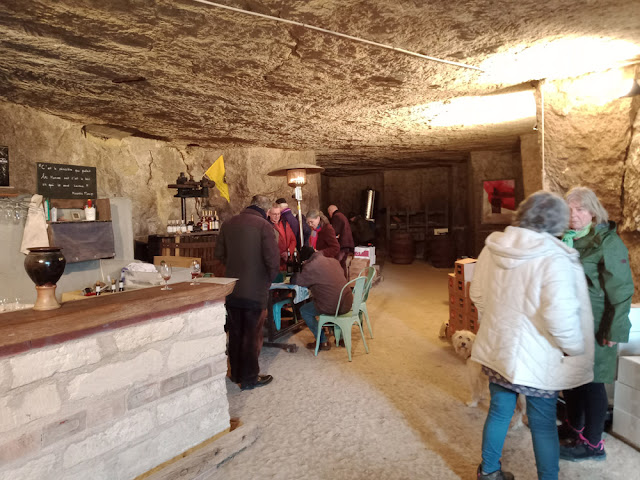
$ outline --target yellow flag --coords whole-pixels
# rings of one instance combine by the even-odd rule
[[[225,170],[223,156],[221,155],[209,168],[205,173],[207,177],[215,182],[216,186],[222,197],[226,199],[228,203],[230,203],[229,190],[228,186],[226,182],[225,174]]]

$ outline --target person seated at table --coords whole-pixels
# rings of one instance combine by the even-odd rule
[[[313,248],[306,246],[301,251],[302,271],[292,276],[291,283],[309,288],[313,302],[309,302],[300,307],[300,312],[305,322],[316,338],[318,327],[318,322],[316,317],[320,314],[334,315],[339,302],[342,289],[347,282],[342,268],[337,259],[327,257],[320,251],[314,252]],[[339,314],[344,314],[351,309],[353,301],[351,289],[345,289],[340,303]],[[323,330],[320,334],[320,350],[331,350],[326,334]],[[315,349],[316,345],[315,341],[305,345],[310,349]]]
[[[268,212],[269,219],[278,233],[278,244],[280,256],[280,271],[286,270],[287,266],[286,264],[287,260],[293,259],[297,244],[296,237],[290,225],[282,220],[281,215],[281,207],[275,202]]]
[[[340,253],[340,245],[336,237],[335,231],[326,216],[318,210],[310,210],[307,215],[307,221],[312,230],[311,235],[309,239],[310,245],[315,250],[321,252],[324,256],[337,259]]]

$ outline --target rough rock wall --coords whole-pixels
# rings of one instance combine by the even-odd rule
[[[542,174],[542,164],[540,146],[539,135],[535,133],[520,136],[520,149],[522,161],[523,187],[523,193],[525,198],[537,191],[543,189]]]
[[[448,167],[430,167],[408,170],[390,170],[384,172],[384,189],[385,205],[393,210],[404,210],[423,211],[428,203],[432,209],[442,206],[448,195]],[[453,186],[453,198],[449,201],[450,208],[454,208],[454,224],[459,225],[466,223],[466,211],[464,203],[467,190],[467,173],[465,164],[456,164],[451,167]]]
[[[520,151],[478,151],[471,153],[469,165],[469,175],[470,193],[468,201],[470,216],[470,224],[473,233],[470,237],[472,244],[470,249],[474,256],[478,255],[484,246],[484,241],[489,234],[495,231],[502,231],[508,225],[488,224],[482,224],[482,215],[483,181],[488,180],[515,179],[516,206],[524,197],[524,189],[522,177],[522,167]]]
[[[544,84],[545,118],[545,146],[545,188],[564,193],[573,186],[582,185],[591,188],[596,192],[612,219],[620,221],[622,217],[621,195],[626,156],[631,134],[631,125],[630,116],[631,98],[616,99],[601,106],[571,95],[573,80],[563,80]]]
[[[324,212],[330,204],[335,204],[344,213],[355,212],[362,213],[361,208],[361,196],[363,191],[367,188],[371,188],[377,191],[376,205],[376,209],[379,210],[385,205],[384,200],[384,174],[381,172],[362,175],[343,177],[335,177],[323,176],[323,197],[321,203]]]
[[[263,148],[209,149],[196,146],[179,146],[160,141],[134,137],[114,138],[101,138],[85,132],[82,126],[32,109],[8,103],[0,103],[0,145],[9,146],[11,184],[21,193],[36,193],[36,163],[40,162],[95,166],[97,170],[98,197],[120,196],[131,198],[133,205],[133,229],[135,238],[166,231],[167,219],[180,219],[180,200],[172,196],[177,192],[166,187],[173,184],[181,171],[192,174],[198,181],[205,171],[220,155],[224,155],[227,181],[230,187],[231,204],[227,203],[215,189],[211,189],[208,204],[217,211],[223,221],[244,208],[254,194],[265,193],[275,198],[292,196],[292,189],[286,185],[285,177],[267,177],[266,172],[291,163],[315,163],[315,154],[311,152],[297,152]],[[318,204],[319,175],[314,175],[304,189],[304,200],[307,206]],[[195,213],[195,199],[187,199],[187,217]]]
[[[544,184],[546,189],[563,193],[573,186],[582,185],[593,189],[607,210],[611,219],[620,224],[618,229],[630,253],[630,261],[636,287],[634,302],[640,302],[640,201],[640,121],[638,113],[640,106],[639,97],[626,97],[598,103],[591,99],[575,95],[574,83],[583,79],[577,78],[546,83],[544,87],[545,113],[545,149]]]

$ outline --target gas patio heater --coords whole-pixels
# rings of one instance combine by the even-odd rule
[[[321,173],[325,169],[316,165],[306,164],[296,164],[274,170],[268,173],[269,176],[286,176],[288,185],[294,188],[294,196],[297,202],[298,208],[298,214],[301,245],[303,245],[304,241],[302,222],[303,222],[301,205],[302,197],[302,186],[307,183],[307,175],[312,174]]]

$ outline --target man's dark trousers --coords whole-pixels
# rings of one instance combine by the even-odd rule
[[[263,327],[267,312],[266,309],[247,309],[227,306],[228,319],[227,323],[229,335],[229,346],[228,350],[231,373],[231,377],[235,382],[243,384],[251,384],[257,381],[260,369],[258,359],[263,343]]]

